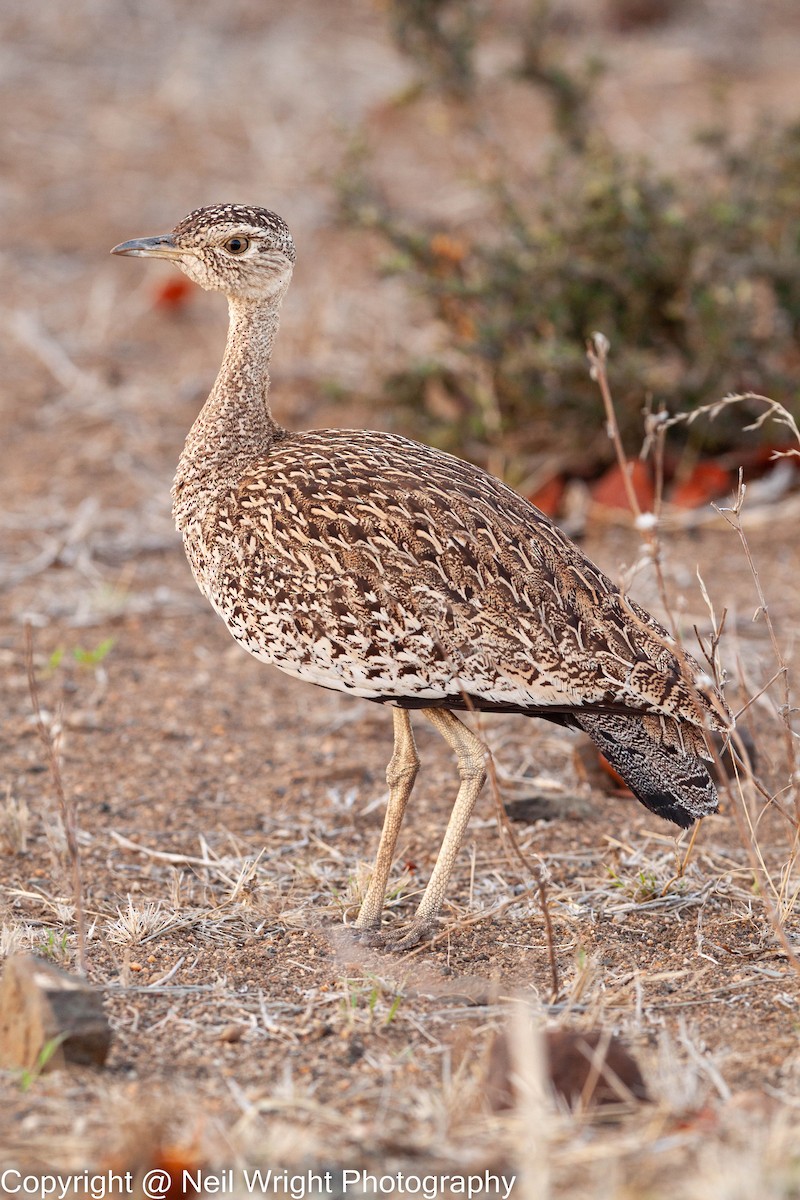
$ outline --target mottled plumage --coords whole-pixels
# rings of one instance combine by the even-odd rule
[[[716,808],[716,790],[700,757],[708,757],[704,730],[724,728],[728,712],[718,694],[709,699],[693,685],[699,669],[691,659],[677,654],[671,637],[648,613],[626,597],[546,516],[484,470],[397,435],[351,430],[284,431],[273,421],[267,402],[269,357],[294,259],[294,244],[282,219],[265,210],[226,205],[191,213],[166,237],[126,243],[115,252],[171,257],[199,284],[227,292],[231,318],[227,347],[218,379],[186,442],[173,489],[175,518],[198,584],[237,641],[255,656],[301,679],[391,705],[395,710],[395,753],[389,768],[390,802],[373,880],[357,924],[363,929],[379,925],[385,887],[399,825],[419,765],[406,709],[421,709],[457,753],[462,782],[443,848],[416,918],[397,944],[410,946],[429,930],[438,912],[457,848],[484,777],[483,747],[451,710],[473,709],[524,713],[585,730],[646,806],[683,826]]]

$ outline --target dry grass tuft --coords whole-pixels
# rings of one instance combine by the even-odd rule
[[[9,786],[7,790],[5,800],[0,808],[0,852],[17,855],[24,855],[27,849],[30,820],[30,812],[27,804],[24,799],[18,799],[13,795]]]
[[[710,745],[718,775],[734,798],[733,812],[743,847],[760,884],[761,898],[774,933],[793,968],[800,974],[800,963],[786,928],[786,918],[794,913],[798,892],[793,885],[799,848],[800,810],[797,738],[792,716],[799,710],[794,703],[789,665],[775,629],[743,521],[746,490],[740,474],[738,489],[730,506],[713,506],[735,533],[759,603],[753,619],[763,619],[777,668],[757,690],[758,699],[771,698],[779,688],[779,700],[771,703],[773,718],[780,730],[785,752],[783,784],[770,794],[756,774],[747,743],[735,730],[729,736],[736,753],[731,757],[732,777],[717,748]],[[659,529],[666,431],[679,423],[693,424],[700,417],[716,418],[722,412],[748,401],[764,404],[764,412],[743,431],[757,431],[769,417],[790,432],[798,447],[777,453],[775,457],[800,456],[800,431],[792,415],[782,404],[754,394],[728,396],[695,412],[650,420],[642,453],[653,453],[657,474],[657,505],[654,514],[643,513],[632,485],[631,470],[620,437],[606,370],[609,343],[601,334],[595,334],[589,345],[590,372],[597,382],[603,398],[608,430],[625,484],[635,527],[641,532],[647,560],[653,565],[662,604],[678,649],[683,650],[682,634],[665,582],[662,545]],[[722,646],[726,612],[718,619],[704,579],[697,575],[710,620],[710,632],[706,641],[694,627],[700,650],[709,668],[709,682],[719,689],[725,683]],[[758,826],[766,807],[773,806],[784,819],[789,839],[789,857],[777,867],[768,865],[758,837]],[[755,694],[745,701],[740,711],[746,711],[756,698]],[[684,675],[694,685],[691,672]]]

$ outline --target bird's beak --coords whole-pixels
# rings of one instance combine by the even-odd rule
[[[111,250],[112,254],[131,256],[144,256],[174,259],[182,257],[185,251],[176,244],[171,234],[153,237],[137,239],[124,242],[116,246]]]

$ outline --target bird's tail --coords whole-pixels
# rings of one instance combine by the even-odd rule
[[[696,727],[667,717],[597,713],[576,713],[576,722],[592,739],[614,769],[619,773],[636,796],[651,811],[686,828],[697,818],[716,811],[718,805],[716,788],[701,757],[709,758],[702,731]]]

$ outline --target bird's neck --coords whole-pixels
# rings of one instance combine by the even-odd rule
[[[179,463],[173,491],[177,519],[182,495],[188,500],[188,493],[206,492],[234,485],[247,463],[265,453],[282,431],[271,415],[268,400],[270,357],[279,322],[280,307],[285,288],[266,301],[243,301],[229,298],[229,331],[224,356],[215,384],[188,436]]]

